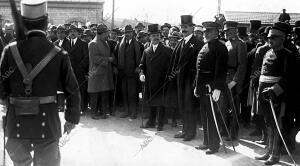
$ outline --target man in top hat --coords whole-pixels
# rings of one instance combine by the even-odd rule
[[[0,97],[2,102],[7,101],[8,110],[6,114],[6,130],[8,138],[6,145],[6,149],[15,166],[23,166],[31,165],[34,161],[33,165],[56,166],[60,166],[60,160],[59,139],[61,135],[60,119],[58,114],[56,100],[56,93],[58,89],[58,84],[61,84],[63,90],[67,98],[66,104],[64,132],[69,133],[79,121],[80,117],[79,107],[80,99],[77,81],[74,75],[67,52],[61,50],[46,39],[46,33],[48,21],[47,6],[47,1],[24,1],[20,3],[21,9],[21,14],[27,39],[12,43],[5,48],[0,66],[1,76],[5,75],[5,71],[11,71],[11,67],[15,68],[14,72],[7,78],[2,77],[0,83]],[[33,79],[22,74],[27,72],[43,60],[47,65],[42,69]],[[51,61],[45,61],[45,56],[50,57]],[[34,157],[30,154],[34,151]],[[26,77],[25,81],[22,80]]]
[[[259,80],[259,94],[258,98],[259,104],[259,114],[263,115],[267,126],[268,143],[266,153],[261,156],[255,158],[261,160],[267,160],[264,165],[272,165],[278,163],[280,159],[280,145],[279,147],[280,139],[279,134],[275,124],[274,118],[277,118],[280,126],[282,126],[283,117],[284,117],[288,110],[289,100],[294,100],[290,97],[294,91],[295,85],[293,85],[293,79],[295,75],[295,64],[296,60],[293,52],[288,49],[284,47],[284,42],[289,29],[288,23],[278,22],[274,23],[268,34],[269,43],[270,49],[264,56],[261,70],[261,74]],[[276,116],[277,117],[273,117],[271,108],[269,100],[272,100],[274,104],[273,106]]]
[[[150,106],[150,114],[149,119],[145,126],[141,127],[148,128],[154,128],[156,123],[156,116],[158,113],[158,125],[157,130],[159,131],[163,130],[164,119],[165,115],[165,109],[163,105],[163,91],[160,91],[156,96],[152,96],[164,83],[166,76],[168,68],[168,63],[169,65],[172,50],[169,48],[164,46],[160,41],[160,33],[158,24],[149,24],[148,27],[148,32],[150,36],[151,43],[149,47],[144,50],[142,58],[139,66],[140,70],[139,77],[140,81],[145,84],[144,101],[147,101],[146,106]]]
[[[207,150],[205,154],[212,154],[217,152],[219,148],[219,142],[220,142],[217,131],[212,112],[213,108],[211,107],[208,89],[205,85],[210,85],[211,87],[212,102],[218,102],[221,97],[221,93],[223,94],[226,87],[225,80],[226,82],[228,55],[228,51],[226,47],[223,43],[218,40],[219,28],[219,24],[215,22],[208,21],[202,23],[204,32],[204,38],[205,44],[200,51],[197,58],[196,67],[197,71],[195,81],[195,88],[194,92],[195,96],[199,98],[200,104],[200,116],[202,119],[204,135],[204,140],[202,145],[196,147],[196,149]],[[217,108],[214,103],[215,111]],[[220,124],[220,122],[217,123]]]
[[[111,109],[109,101],[110,93],[114,88],[113,75],[113,68],[112,64],[114,60],[113,56],[112,51],[107,41],[109,36],[109,30],[105,24],[100,24],[97,28],[97,34],[95,38],[89,43],[89,68],[88,87],[88,91],[90,94],[91,100],[90,102],[92,111],[94,114],[93,119],[100,119],[98,118],[106,119]]]
[[[70,49],[69,54],[72,66],[79,85],[80,85],[81,103],[81,112],[85,112],[87,109],[88,102],[87,85],[86,75],[88,75],[89,57],[88,47],[88,43],[85,42],[80,39],[78,34],[79,30],[75,25],[71,25],[69,29]]]
[[[254,48],[256,47],[258,36],[258,31],[261,26],[261,20],[250,20],[249,40],[246,42],[247,46],[247,52],[249,52]]]
[[[138,91],[138,74],[137,70],[141,59],[142,53],[144,49],[143,45],[137,41],[136,40],[134,36],[134,31],[131,25],[126,25],[124,29],[124,36],[121,41],[116,47],[117,48],[118,58],[118,65],[119,74],[121,78],[122,93],[124,110],[124,114],[121,115],[121,118],[125,118],[131,115],[132,120],[137,118],[137,113]]]
[[[245,43],[237,36],[237,27],[238,23],[234,21],[224,21],[224,26],[225,38],[228,40],[225,44],[227,48],[228,52],[227,72],[226,83],[228,87],[224,92],[224,101],[223,106],[226,113],[227,124],[229,128],[231,136],[228,136],[233,139],[237,139],[238,135],[238,124],[236,124],[240,121],[239,116],[240,95],[243,89],[243,85],[246,73],[247,67],[247,47]],[[234,103],[231,103],[233,99]]]
[[[195,138],[196,132],[196,108],[198,105],[197,101],[193,93],[193,84],[195,73],[195,69],[194,65],[196,62],[196,58],[200,49],[202,48],[201,44],[196,38],[193,34],[194,27],[192,26],[196,25],[192,22],[193,16],[189,15],[181,15],[181,31],[183,35],[183,39],[178,43],[174,51],[173,50],[171,61],[168,72],[168,78],[171,82],[168,84],[167,91],[168,94],[166,99],[171,102],[167,102],[167,106],[178,106],[178,111],[182,114],[183,120],[183,130],[175,134],[174,138],[183,138],[184,141],[190,141]],[[173,95],[175,91],[175,95]]]

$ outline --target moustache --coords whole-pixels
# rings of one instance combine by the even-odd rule
[[[187,31],[185,30],[183,30],[182,33],[187,33]]]

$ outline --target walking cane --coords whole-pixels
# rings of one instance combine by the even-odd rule
[[[218,110],[219,111],[224,125],[227,133],[229,137],[234,151],[236,152],[235,147],[233,143],[233,141],[231,135],[231,134],[228,129],[227,125],[225,121],[225,119],[222,113],[219,105],[218,102],[215,102],[217,106]]]
[[[3,135],[3,166],[7,165],[6,164],[6,160],[5,147],[5,140],[6,134],[5,130],[6,120],[6,116],[2,116],[2,121]]]
[[[208,84],[206,84],[207,89],[208,87],[208,92],[209,92],[208,94],[210,101],[212,113],[215,124],[219,138],[221,142],[221,143],[223,146],[225,153],[227,153],[225,145],[220,133],[217,120],[216,117],[214,109],[212,95],[211,86]]]
[[[227,88],[229,92],[231,100],[233,110],[235,119],[236,119],[239,129],[241,129],[237,114],[237,109],[236,109],[234,100],[231,90],[228,88]]]
[[[142,95],[141,102],[142,106],[141,104],[142,109],[141,107],[142,111],[142,116],[141,117],[142,119],[140,128],[144,128],[143,122],[144,118],[144,100],[145,88],[145,84],[143,81],[142,86]]]
[[[286,143],[281,132],[276,116],[273,102],[270,98],[269,101],[271,107],[272,113],[276,126],[277,129],[281,139],[283,142],[286,150],[289,156],[293,162],[294,164],[294,166],[296,166],[296,163],[288,148]]]
[[[114,89],[113,100],[113,104],[112,115],[114,115],[116,111],[116,96],[117,88],[118,78],[118,74],[116,74],[115,77],[116,77],[115,82]]]

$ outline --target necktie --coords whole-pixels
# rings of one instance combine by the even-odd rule
[[[71,47],[73,47],[75,43],[74,39],[72,39],[71,43]]]

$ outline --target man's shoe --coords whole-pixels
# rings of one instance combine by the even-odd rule
[[[207,150],[206,153],[208,155],[213,154],[219,151],[218,150],[218,149],[213,150],[211,149]]]
[[[136,119],[137,118],[137,114],[133,114],[129,117],[132,119]]]
[[[185,132],[179,131],[181,132],[176,133],[174,136],[174,138],[184,138],[185,136]]]
[[[198,145],[200,146],[196,146],[195,149],[200,150],[207,150],[208,148],[208,146],[206,145]]]
[[[270,157],[270,155],[266,153],[267,154],[265,154],[261,156],[255,156],[255,159],[258,160],[268,160]]]
[[[183,141],[190,141],[194,139],[195,137],[196,136],[191,136],[185,135],[185,138],[184,136]]]
[[[172,124],[173,129],[174,128],[178,126],[177,124],[178,123],[173,121]]]
[[[279,158],[277,157],[271,157],[263,164],[268,165],[273,165],[279,162]]]
[[[107,114],[103,114],[101,117],[101,119],[107,119],[108,117],[108,115]]]

